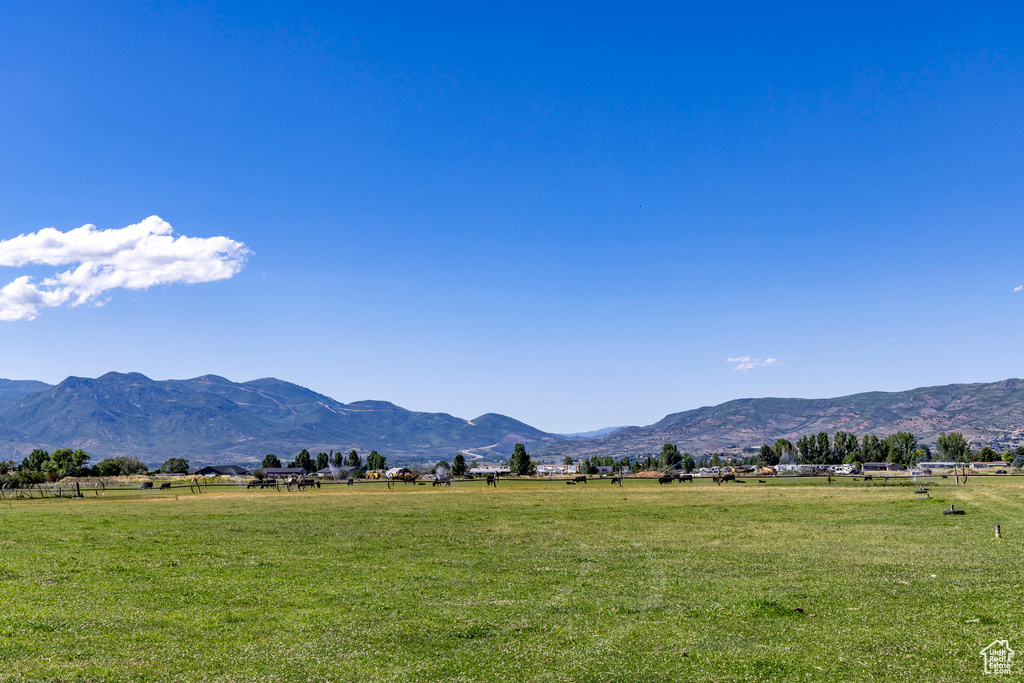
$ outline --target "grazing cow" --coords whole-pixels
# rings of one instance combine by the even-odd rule
[[[489,486],[496,486],[495,481],[494,475],[492,474],[487,474],[486,479],[486,485]]]
[[[348,478],[346,483],[347,483],[348,486],[353,486],[354,484],[354,479],[350,477],[351,478]]]
[[[579,476],[575,476],[573,479],[574,482],[579,483],[586,483],[587,479],[586,475],[583,475]]]
[[[162,490],[171,488],[171,486],[170,482],[165,482],[161,483],[160,488]]]
[[[680,477],[680,481],[685,482],[690,482],[692,483],[694,479],[692,474],[685,474]]]
[[[760,480],[759,478],[758,483],[762,483],[763,484],[767,482],[764,480]]]
[[[565,483],[568,485],[574,485],[577,483],[574,481],[568,481],[568,479]]]
[[[663,475],[658,478],[658,484],[670,484],[674,479],[669,475]]]
[[[731,473],[727,473],[727,474],[722,475],[722,481],[736,481],[736,478],[735,474]]]
[[[741,484],[746,483],[745,480],[735,479],[735,483],[737,483]]]
[[[864,476],[864,481],[870,481],[874,478],[872,476],[868,475],[869,476]]]

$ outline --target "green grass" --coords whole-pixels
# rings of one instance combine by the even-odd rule
[[[337,681],[341,680],[570,681],[982,681],[981,649],[998,637],[1023,646],[1020,598],[1024,574],[1024,485],[1015,479],[978,478],[960,488],[942,479],[932,490],[933,500],[919,502],[911,487],[846,482],[831,485],[794,479],[740,485],[628,483],[623,489],[598,481],[575,487],[543,482],[505,482],[495,491],[475,482],[442,489],[365,485],[294,494],[212,488],[209,493],[112,492],[102,499],[0,502],[0,681]],[[969,512],[960,518],[940,514],[952,501]],[[993,537],[998,522],[1005,538]]]

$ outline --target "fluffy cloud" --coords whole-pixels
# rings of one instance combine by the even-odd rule
[[[725,359],[729,363],[736,363],[734,370],[745,372],[753,368],[780,365],[783,363],[775,358],[768,358],[762,359],[749,356],[744,356]]]
[[[1020,285],[1020,286],[1015,287],[1013,291],[1015,292],[1019,292],[1023,290],[1024,290],[1024,285]]]
[[[205,238],[174,237],[172,226],[155,215],[139,223],[119,229],[99,230],[91,224],[64,233],[52,227],[0,242],[0,266],[21,267],[28,265],[76,266],[35,283],[31,276],[21,276],[0,289],[0,321],[33,320],[41,308],[70,304],[74,306],[92,302],[103,304],[96,299],[112,289],[142,290],[153,286],[178,283],[191,284],[227,279],[238,273],[243,267],[250,252],[243,243],[221,236]]]

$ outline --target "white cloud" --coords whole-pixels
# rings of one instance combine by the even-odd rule
[[[1019,292],[1023,290],[1024,290],[1024,285],[1020,285],[1020,286],[1015,287],[1013,291],[1015,292]]]
[[[732,369],[745,372],[753,368],[780,365],[783,363],[775,358],[768,358],[762,359],[749,356],[744,356],[725,359],[729,363],[737,363],[737,365]]]
[[[193,284],[231,278],[241,270],[250,251],[244,244],[221,236],[202,238],[174,236],[172,226],[155,215],[139,223],[119,229],[99,230],[91,224],[65,232],[52,228],[0,241],[0,266],[21,267],[28,265],[76,266],[35,283],[31,276],[21,276],[0,289],[0,321],[31,320],[37,317],[39,308],[102,302],[96,299],[105,292],[120,288],[134,290],[175,283]]]

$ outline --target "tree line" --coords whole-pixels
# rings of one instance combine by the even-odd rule
[[[33,450],[19,464],[12,461],[0,461],[0,480],[13,482],[19,484],[31,484],[57,480],[63,477],[101,477],[122,476],[149,472],[149,467],[139,459],[131,456],[121,456],[106,458],[89,467],[90,456],[82,449],[61,448],[50,452],[38,448]]]
[[[882,438],[872,434],[866,434],[859,438],[852,432],[838,431],[831,435],[821,430],[817,434],[801,436],[795,444],[781,437],[772,444],[763,444],[758,454],[760,464],[773,467],[783,462],[819,465],[853,464],[860,465],[866,462],[885,462],[909,466],[932,460],[934,456],[929,446],[920,443],[910,431],[900,431]],[[993,449],[987,446],[976,452],[972,451],[969,444],[961,432],[944,432],[936,439],[937,459],[941,461],[967,463],[977,458],[983,461],[995,461],[1002,460],[1008,464],[1019,462],[1024,465],[1024,446],[1006,452],[1001,456]]]
[[[279,457],[274,454],[266,454],[261,464],[261,469],[272,468],[302,468],[309,472],[319,471],[329,467],[337,469],[345,467],[354,469],[361,473],[367,471],[388,469],[386,457],[373,450],[367,455],[365,462],[356,450],[352,450],[346,455],[341,451],[319,452],[314,458],[307,449],[303,448],[294,459],[283,465]]]
[[[665,443],[660,454],[651,454],[633,459],[627,456],[617,459],[613,456],[594,456],[581,461],[581,472],[588,475],[598,474],[598,467],[611,467],[616,470],[624,469],[633,473],[656,470],[681,469],[688,473],[693,471],[698,465],[698,460],[688,453],[680,452],[677,446],[672,443]],[[572,460],[567,455],[563,463],[571,464]]]

